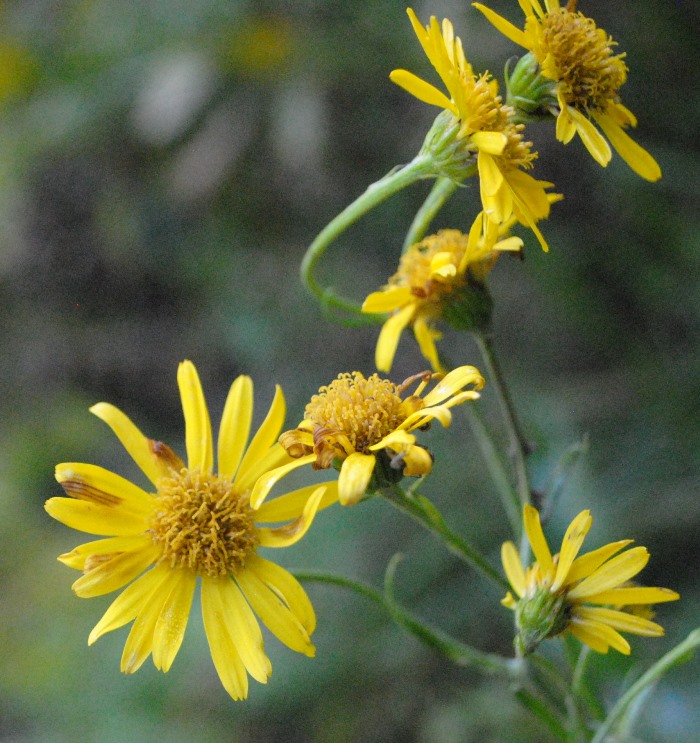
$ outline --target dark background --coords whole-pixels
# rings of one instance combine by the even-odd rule
[[[239,372],[253,375],[259,421],[278,382],[287,394],[289,426],[297,422],[310,395],[342,371],[372,372],[377,327],[350,329],[329,323],[298,282],[298,262],[316,233],[371,182],[414,156],[436,112],[390,83],[389,71],[403,66],[437,84],[400,3],[394,0],[134,2],[5,2],[0,10],[0,481],[0,741],[171,741],[448,743],[547,740],[501,683],[452,666],[394,626],[365,600],[332,587],[308,586],[319,616],[315,660],[296,655],[269,639],[274,674],[267,687],[252,683],[248,701],[232,703],[216,678],[196,607],[180,656],[166,677],[149,662],[132,678],[118,672],[126,630],[116,631],[88,649],[87,636],[112,597],[82,601],[69,591],[75,575],[54,559],[85,539],[48,518],[43,501],[60,493],[52,468],[61,460],[95,462],[139,478],[117,441],[87,408],[101,399],[119,405],[149,436],[170,442],[182,454],[183,427],[175,376],[178,361],[190,357],[200,370],[214,422],[218,420],[228,386]],[[622,100],[640,119],[634,136],[661,164],[664,179],[652,185],[636,177],[617,156],[605,171],[592,161],[578,139],[565,147],[554,140],[552,124],[527,130],[541,154],[535,172],[566,195],[543,228],[552,249],[546,256],[525,230],[526,261],[502,260],[492,274],[496,344],[526,430],[539,447],[530,462],[534,487],[543,487],[565,448],[588,433],[591,449],[548,528],[555,543],[577,511],[590,506],[595,520],[587,547],[631,536],[652,551],[644,582],[678,589],[683,600],[659,609],[665,639],[632,639],[632,658],[596,657],[592,665],[608,698],[697,626],[700,507],[698,448],[700,285],[697,4],[670,0],[582,1],[578,5],[618,40],[631,69]],[[304,541],[278,558],[289,567],[328,569],[379,585],[390,555],[405,553],[397,578],[397,595],[420,615],[481,648],[509,653],[512,615],[499,605],[500,595],[384,502],[324,512]],[[435,427],[425,438],[438,458],[425,489],[455,528],[483,548],[495,564],[508,526],[462,415],[448,432]],[[393,273],[405,230],[430,186],[425,182],[406,190],[352,228],[324,258],[319,276],[360,300]],[[638,735],[649,741],[695,741],[700,728],[698,660],[666,677],[645,704]],[[451,17],[474,67],[502,77],[503,62],[518,51],[465,2],[437,0],[414,8],[425,23],[431,14]],[[434,226],[467,229],[479,206],[475,181],[453,198]],[[392,377],[398,381],[426,366],[409,336],[402,341]],[[467,339],[447,332],[444,344],[455,363],[479,363],[477,351]],[[517,2],[492,0],[488,5],[521,25]],[[488,388],[480,405],[493,421],[496,411]]]

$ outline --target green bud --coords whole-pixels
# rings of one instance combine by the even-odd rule
[[[429,156],[433,161],[434,175],[448,178],[456,183],[460,183],[466,178],[476,173],[476,153],[468,148],[468,141],[459,135],[461,123],[450,111],[444,110],[437,116],[426,137],[420,151],[419,156]]]
[[[507,94],[506,103],[515,109],[515,119],[524,122],[556,116],[558,105],[556,90],[557,82],[542,75],[537,61],[533,54],[529,53],[518,60],[511,75],[506,64],[505,75]]]
[[[538,589],[534,596],[521,598],[515,609],[515,619],[518,632],[514,642],[518,655],[526,655],[534,651],[543,639],[559,635],[569,624],[569,614],[564,594],[551,593],[546,586]]]

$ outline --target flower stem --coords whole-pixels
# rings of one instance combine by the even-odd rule
[[[463,538],[451,530],[445,523],[440,513],[431,501],[413,493],[409,494],[397,485],[382,491],[385,498],[400,510],[404,512],[442,540],[448,550],[502,588],[506,590],[511,590],[507,580],[496,571],[486,560],[477,549],[473,547]]]
[[[420,154],[408,164],[389,173],[378,181],[372,184],[328,224],[316,237],[307,250],[302,261],[300,270],[302,281],[309,291],[326,307],[333,307],[354,314],[361,314],[361,306],[356,302],[337,295],[330,287],[324,288],[319,284],[314,275],[317,264],[331,243],[363,215],[389,197],[417,180],[434,176],[433,160],[429,156]]]
[[[516,491],[520,500],[520,508],[530,502],[530,490],[525,460],[532,448],[522,432],[518,422],[513,403],[489,336],[475,330],[473,334],[483,358],[489,379],[495,392],[502,415],[508,438],[510,459],[514,471]]]
[[[426,644],[459,666],[476,668],[486,673],[499,675],[509,678],[519,677],[521,670],[518,662],[492,653],[486,653],[454,639],[445,633],[422,622],[376,589],[363,583],[333,574],[317,571],[292,571],[296,578],[302,581],[311,581],[340,586],[352,590],[369,599],[384,609],[397,624]]]
[[[603,743],[616,724],[622,720],[629,705],[646,689],[652,684],[659,680],[663,675],[674,667],[689,660],[700,646],[700,627],[691,632],[686,639],[666,654],[635,682],[620,698],[596,732],[590,743]]]
[[[431,222],[458,186],[457,182],[442,175],[436,181],[428,196],[417,212],[405,238],[402,251],[403,254],[414,244],[420,241],[426,233]]]

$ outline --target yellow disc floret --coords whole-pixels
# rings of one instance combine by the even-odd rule
[[[161,481],[158,496],[158,504],[151,523],[152,538],[162,549],[161,561],[173,568],[188,568],[199,574],[205,574],[212,577],[233,574],[244,565],[247,557],[255,552],[259,542],[257,529],[254,525],[254,511],[250,508],[247,495],[233,492],[230,482],[211,474],[184,468]]]

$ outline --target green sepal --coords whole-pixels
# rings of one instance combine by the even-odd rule
[[[521,655],[526,655],[534,651],[544,639],[560,634],[569,625],[569,614],[564,595],[550,592],[546,587],[537,591],[533,596],[524,598],[519,601],[515,610],[516,626],[518,633],[514,641],[517,653]]]
[[[448,325],[456,330],[469,332],[478,331],[486,333],[490,331],[493,312],[493,301],[487,285],[475,279],[468,273],[466,282],[441,298],[441,317]]]
[[[515,109],[515,118],[520,121],[532,121],[556,115],[558,104],[555,81],[543,76],[536,58],[529,53],[518,60],[511,75],[507,63],[505,71],[506,88],[507,92],[506,103]]]

